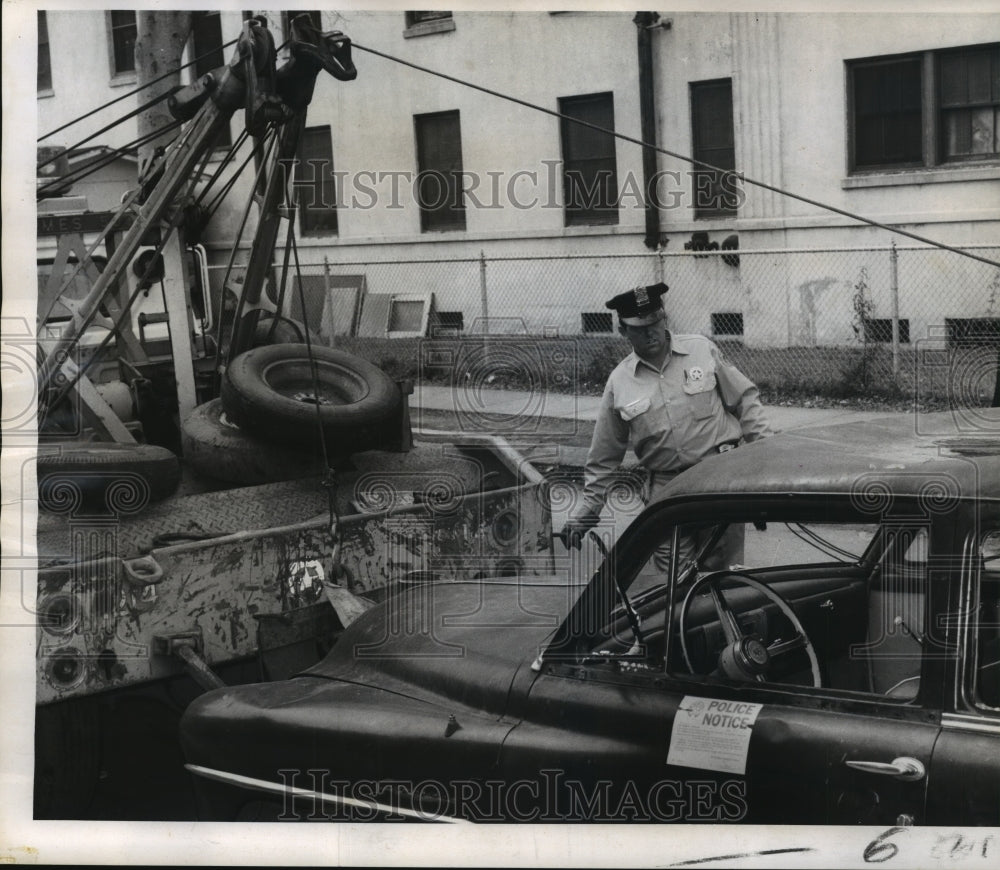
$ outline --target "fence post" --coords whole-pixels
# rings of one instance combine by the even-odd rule
[[[891,304],[891,321],[892,367],[894,378],[898,378],[899,372],[899,299],[898,276],[898,252],[894,239],[891,243],[890,256],[890,282]]]
[[[487,265],[484,251],[481,249],[480,260],[480,280],[481,302],[481,315],[483,323],[484,334],[489,334],[488,304],[487,291],[487,282],[486,273]]]

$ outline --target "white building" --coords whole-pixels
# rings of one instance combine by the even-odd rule
[[[358,79],[345,84],[321,73],[309,111],[303,155],[322,170],[300,178],[299,254],[312,281],[323,281],[322,268],[371,294],[432,294],[442,324],[469,330],[486,309],[486,273],[476,261],[488,261],[489,318],[540,334],[611,330],[603,300],[629,286],[665,277],[683,329],[741,336],[749,346],[837,344],[851,340],[849,308],[859,271],[871,292],[875,318],[888,317],[888,255],[747,255],[754,250],[847,248],[913,244],[814,203],[821,203],[959,247],[980,246],[995,260],[1000,249],[1000,18],[990,14],[491,12],[320,11],[316,12],[323,30],[341,30],[353,40]],[[134,37],[134,12],[40,12],[38,130],[44,133],[134,88],[129,39]],[[1000,316],[995,270],[946,251],[899,256],[897,305],[908,336],[925,336],[949,320],[988,325]],[[68,145],[97,133],[84,147],[125,145],[135,137],[134,125],[96,132],[142,99],[132,95],[47,141]],[[198,13],[196,56],[240,34],[241,12]],[[239,208],[216,215],[205,242],[222,264],[236,242]],[[716,244],[737,235],[741,260],[676,258],[699,232]],[[743,173],[749,181],[727,195],[673,153]],[[95,208],[109,208],[125,187],[106,174],[102,181],[77,184]],[[662,148],[645,167],[641,146],[561,120],[558,111]],[[278,44],[285,40],[286,15],[265,12]],[[369,52],[367,48],[459,79],[452,82]],[[660,207],[649,210],[644,193],[655,174]],[[472,83],[548,110],[540,111],[459,83]],[[459,172],[464,194],[439,182]],[[441,259],[462,261],[425,268],[408,262]],[[235,113],[230,133],[236,140],[243,115]],[[399,267],[353,265],[388,261],[406,261]],[[576,177],[584,193],[567,188],[567,175]],[[652,96],[644,119],[642,87]]]

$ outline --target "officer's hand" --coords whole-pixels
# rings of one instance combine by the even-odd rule
[[[599,517],[586,516],[584,517],[571,519],[567,521],[562,530],[556,534],[562,541],[564,545],[567,549],[571,547],[578,550],[581,548],[582,540],[586,533],[597,524]]]

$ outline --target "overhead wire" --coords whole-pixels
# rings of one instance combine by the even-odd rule
[[[71,377],[62,376],[59,391],[53,400],[45,403],[39,418],[44,421],[49,411],[60,403],[85,373],[91,364],[100,357],[103,351],[120,329],[142,289],[142,284],[152,273],[157,255],[161,253],[172,233],[182,219],[183,213],[179,209],[172,220],[167,232],[163,234],[139,281],[135,290],[122,308],[118,319],[113,323],[112,328],[88,357]],[[100,311],[96,307],[78,324],[75,342],[78,344],[86,328],[92,323]],[[196,125],[191,125],[177,137],[171,145],[171,149],[180,149],[191,135]],[[170,158],[169,151],[163,159],[165,164]],[[112,224],[103,232],[104,237],[110,230]],[[188,185],[193,185],[196,179],[192,178]]]
[[[443,79],[594,130],[688,163],[698,167],[722,173],[728,178],[735,178],[743,182],[849,218],[865,224],[907,237],[925,244],[1000,268],[1000,262],[918,234],[890,224],[886,224],[762,181],[652,144],[631,136],[565,114],[514,96],[444,73],[360,44],[352,41],[352,47],[408,67]]]
[[[48,182],[37,189],[36,196],[53,188],[57,188],[80,181],[97,171],[129,153],[131,149],[136,149],[165,135],[181,127],[182,121],[174,121],[117,148],[113,148],[104,153],[99,154],[89,162],[84,164],[65,175]],[[165,147],[171,146],[176,139],[171,139]]]
[[[171,70],[130,91],[123,94],[83,114],[42,136],[38,137],[37,142],[41,142],[116,103],[135,95],[161,81],[174,76],[180,71],[196,64],[209,57],[217,51],[223,50],[235,44],[239,39],[233,39],[217,48],[203,54],[189,62]]]
[[[36,164],[36,171],[54,162],[62,157],[64,153],[74,151],[91,140],[132,118],[148,110],[169,97],[172,93],[168,91],[145,103],[111,123],[105,126],[68,147],[63,151],[57,153],[51,157]]]
[[[247,201],[230,255],[222,281],[216,323],[215,343],[221,352],[223,336],[223,318],[227,286],[231,275],[240,241],[245,230],[251,208],[254,202],[254,197],[250,196]],[[268,131],[261,141],[267,141],[264,146],[266,152],[258,167],[253,186],[254,191],[258,188],[271,154],[276,145],[278,136],[273,127],[269,126]],[[242,314],[242,306],[243,300],[242,295],[234,313],[234,330]]]

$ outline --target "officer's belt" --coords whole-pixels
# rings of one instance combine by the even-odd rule
[[[649,477],[651,483],[655,480],[662,480],[672,478],[694,466],[696,463],[681,468],[663,471],[659,470],[650,470]],[[715,445],[711,450],[715,453],[723,453],[728,452],[738,447],[741,443],[741,439],[735,439]]]

